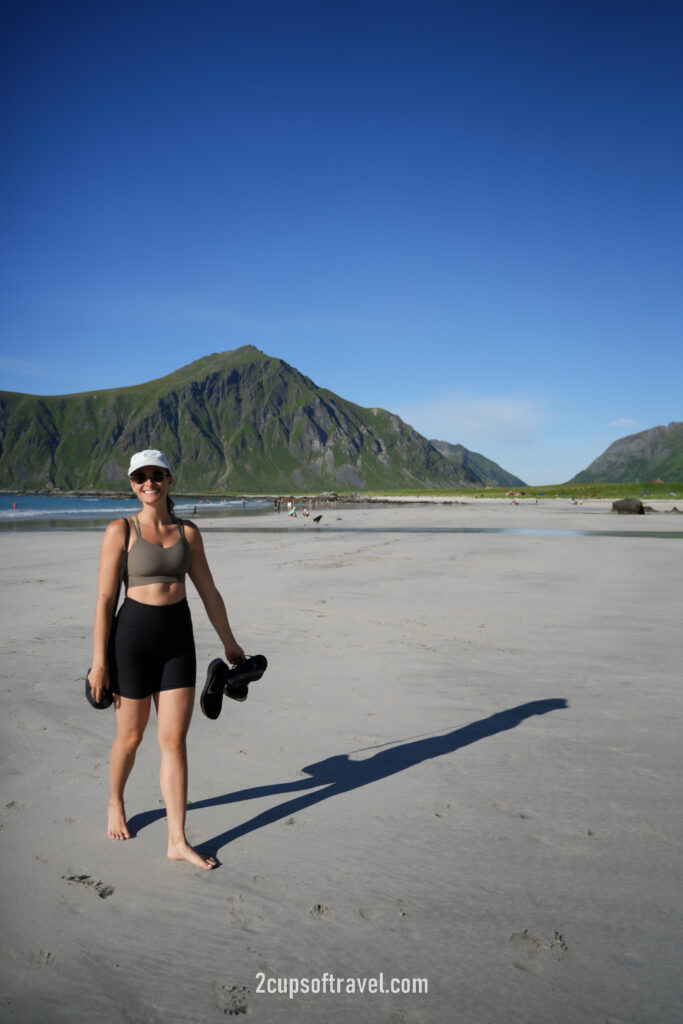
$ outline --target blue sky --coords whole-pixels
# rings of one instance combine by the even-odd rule
[[[388,407],[426,436],[464,444],[532,483],[562,482],[581,470],[616,438],[683,417],[683,198],[683,3],[610,0],[471,2],[428,0],[137,1],[11,0],[5,6],[2,64],[2,213],[0,389],[55,395],[129,385],[164,375],[201,356],[251,343],[295,366],[319,384],[361,405]]]

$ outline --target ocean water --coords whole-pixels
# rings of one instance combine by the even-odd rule
[[[105,525],[108,521],[124,516],[130,516],[138,510],[139,504],[136,499],[120,499],[97,497],[70,497],[39,495],[24,496],[2,494],[0,498],[0,529],[14,529],[19,528],[46,529]],[[181,518],[195,517],[199,520],[204,516],[252,515],[271,508],[273,503],[258,499],[235,499],[204,501],[198,499],[178,497],[175,501],[175,511]]]

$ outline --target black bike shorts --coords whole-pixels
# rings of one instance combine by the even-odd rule
[[[196,686],[196,655],[190,610],[186,599],[171,605],[160,606],[144,604],[126,597],[114,620],[110,641],[108,658],[112,692],[128,698],[143,699],[156,692]]]

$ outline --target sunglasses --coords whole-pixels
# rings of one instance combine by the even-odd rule
[[[160,483],[164,481],[167,475],[166,471],[159,469],[154,469],[149,471],[140,470],[132,473],[131,475],[131,479],[135,484],[140,485],[144,483],[148,479],[156,483]]]

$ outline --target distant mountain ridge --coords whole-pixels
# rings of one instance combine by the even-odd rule
[[[514,487],[527,486],[524,481],[501,468],[498,464],[478,453],[471,451],[459,444],[454,445],[444,441],[433,440],[429,442],[456,468],[464,475],[476,476],[482,486],[501,487]]]
[[[618,483],[641,483],[658,479],[667,482],[683,481],[683,422],[672,422],[665,426],[657,426],[617,440],[612,444],[584,470],[575,476],[569,483],[613,482]]]
[[[479,475],[480,456],[469,452],[454,461],[397,416],[379,408],[362,408],[316,385],[292,366],[251,346],[204,357],[171,374],[143,384],[118,389],[48,397],[0,391],[0,489],[125,491],[125,474],[130,453],[152,446],[165,450],[175,470],[175,487],[178,491],[257,493],[299,491],[475,487],[489,481],[494,464],[486,460],[486,481]]]

